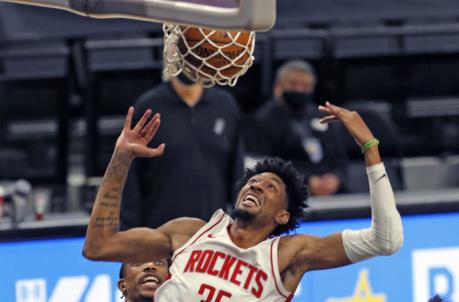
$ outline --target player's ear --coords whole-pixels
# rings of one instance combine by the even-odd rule
[[[277,214],[275,219],[278,224],[283,225],[287,224],[289,221],[290,217],[290,213],[288,211],[284,210],[283,210]]]
[[[126,288],[125,279],[119,279],[117,283],[118,288],[123,294],[124,297],[126,294]]]

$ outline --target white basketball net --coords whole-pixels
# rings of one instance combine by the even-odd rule
[[[164,40],[164,59],[163,78],[167,79],[178,76],[182,72],[193,81],[202,83],[204,87],[210,87],[216,84],[223,85],[235,86],[239,77],[243,75],[252,66],[254,59],[253,53],[255,46],[255,32],[250,32],[249,43],[245,44],[238,43],[239,33],[235,35],[228,35],[232,41],[223,45],[218,45],[209,38],[215,33],[215,29],[207,32],[199,28],[201,34],[203,38],[199,42],[192,46],[190,46],[184,36],[185,32],[191,27],[172,24],[163,24]],[[217,49],[213,54],[204,58],[192,51],[204,43],[208,43]],[[221,50],[229,46],[237,46],[245,49],[235,58],[230,58]],[[216,56],[220,56],[229,61],[225,66],[217,67],[208,63],[208,60]],[[177,43],[181,36],[186,46],[186,53],[182,53],[178,48]],[[197,62],[203,62],[198,66],[194,66],[184,58],[188,56],[193,56]],[[229,76],[221,72],[229,68],[238,68],[239,70],[234,74]],[[245,60],[240,58],[247,55],[250,56]],[[238,60],[245,61],[238,64]]]

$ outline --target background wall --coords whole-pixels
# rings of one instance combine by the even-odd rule
[[[459,229],[459,212],[454,213],[404,216],[405,240],[403,248],[394,256],[377,258],[343,268],[318,272],[307,273],[302,282],[293,301],[338,302],[378,301],[383,302],[402,301],[425,302],[436,293],[442,294],[450,301],[457,301],[459,297],[459,269],[456,262],[459,257],[459,240],[453,231]],[[0,243],[0,265],[2,272],[0,279],[0,294],[2,301],[29,302],[76,302],[80,301],[93,302],[117,302],[120,295],[116,290],[116,286],[119,264],[89,262],[81,256],[83,238],[70,238]],[[296,232],[314,234],[322,236],[348,228],[361,228],[369,225],[369,219],[348,219],[332,221],[304,222]]]

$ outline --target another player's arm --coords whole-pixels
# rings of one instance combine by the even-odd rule
[[[341,266],[366,259],[378,255],[389,255],[400,249],[403,241],[403,234],[400,216],[396,208],[394,195],[386,173],[376,144],[365,152],[365,160],[370,187],[372,218],[372,224],[370,228],[356,231],[348,230],[322,238],[313,236],[301,235],[291,236],[282,238],[280,249],[288,260],[280,261],[281,271],[289,271],[295,280],[299,281],[304,272],[312,270],[329,268]],[[327,103],[325,107],[321,105],[320,110],[330,114],[321,120],[327,122],[337,120],[341,121],[360,147],[374,137],[359,114]]]
[[[184,243],[205,223],[200,220],[187,218],[173,220],[157,229],[141,228],[136,228],[123,232],[118,231],[121,194],[129,169],[133,159],[140,156],[149,157],[159,156],[163,153],[164,145],[154,148],[149,148],[148,144],[155,134],[160,124],[160,118],[157,113],[147,124],[151,111],[147,110],[136,126],[131,130],[133,108],[130,108],[121,134],[117,141],[114,153],[106,171],[95,201],[87,231],[83,253],[85,257],[94,260],[104,260],[128,262],[144,262],[154,259],[161,259],[170,257],[174,250]]]

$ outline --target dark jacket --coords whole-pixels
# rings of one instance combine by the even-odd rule
[[[201,99],[194,107],[190,107],[182,101],[168,82],[147,92],[139,98],[135,105],[135,122],[148,108],[161,113],[161,125],[150,145],[155,147],[162,143],[167,143],[163,156],[156,158],[140,158],[135,160],[130,170],[123,195],[121,211],[121,225],[122,229],[140,226],[157,227],[172,219],[185,216],[200,218],[207,221],[216,209],[223,208],[234,200],[234,185],[243,173],[243,153],[240,135],[240,113],[234,98],[227,92],[218,88],[205,89]]]
[[[248,152],[260,155],[277,156],[292,161],[295,167],[303,173],[307,177],[311,175],[321,175],[327,173],[334,173],[339,177],[342,183],[344,183],[346,172],[346,165],[347,159],[343,143],[337,128],[332,124],[326,126],[318,124],[319,118],[323,115],[314,108],[308,108],[306,116],[302,121],[307,128],[308,136],[317,139],[321,146],[322,151],[321,159],[313,161],[304,146],[303,137],[295,129],[293,125],[293,117],[288,110],[280,105],[274,100],[270,100],[255,114],[253,122],[250,123],[252,133],[249,140],[252,142],[248,146]]]

